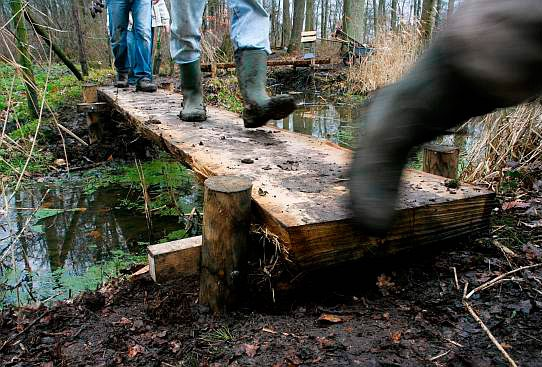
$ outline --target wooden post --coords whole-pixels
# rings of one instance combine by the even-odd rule
[[[87,125],[89,132],[89,139],[90,145],[100,141],[103,135],[102,116],[104,115],[100,112],[87,112]],[[97,103],[98,99],[97,94],[97,86],[94,84],[83,84],[83,103]]]
[[[201,274],[199,300],[201,304],[208,305],[214,313],[220,313],[235,307],[239,302],[246,284],[247,260],[246,256],[249,239],[249,233],[251,221],[251,199],[252,183],[249,178],[241,176],[216,176],[205,180],[203,228],[203,237],[201,253]]]
[[[456,178],[458,169],[459,153],[459,148],[453,146],[437,145],[424,145],[423,162],[423,171],[429,173],[445,177],[452,179]]]

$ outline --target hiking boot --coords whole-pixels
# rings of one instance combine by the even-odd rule
[[[183,121],[194,122],[201,122],[207,120],[206,109],[204,103],[202,89],[200,60],[199,59],[191,63],[180,64],[181,78],[181,88],[183,96],[182,109],[179,116]]]
[[[496,106],[495,101],[485,96],[468,78],[448,64],[449,55],[445,48],[435,45],[424,54],[414,68],[399,82],[380,90],[370,103],[365,118],[359,125],[366,129],[365,134],[360,134],[358,145],[352,163],[349,182],[352,207],[355,221],[366,234],[381,236],[385,234],[392,225],[402,171],[406,165],[409,154],[413,148],[431,140],[471,117],[491,112]]]
[[[267,53],[263,50],[245,50],[236,51],[235,56],[237,75],[241,92],[244,102],[244,110],[242,115],[245,128],[255,128],[263,126],[270,120],[279,120],[284,118],[291,114],[296,108],[295,100],[290,95],[281,95],[269,97],[266,91],[267,71]]]
[[[128,78],[128,74],[126,73],[117,73],[116,79],[114,83],[114,86],[118,88],[127,88],[129,85]]]
[[[158,89],[157,88],[156,84],[152,82],[149,78],[141,78],[136,84],[136,91],[149,92],[154,92]]]

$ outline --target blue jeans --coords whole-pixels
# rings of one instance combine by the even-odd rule
[[[201,49],[200,45],[201,37],[200,28],[202,24],[202,18],[207,0],[171,0],[171,12],[172,20],[170,49],[172,57],[176,63],[181,64],[194,62],[201,57]],[[262,4],[262,0],[228,0],[231,17],[231,38],[235,50],[250,49],[264,50],[269,54],[271,53],[269,37],[270,25],[269,17]]]
[[[135,76],[134,68],[135,68],[136,51],[135,32],[132,30],[127,32],[127,47],[128,49],[127,66],[129,78],[129,83],[132,85],[136,83],[137,79]],[[151,67],[152,72],[153,58],[153,46],[154,32],[154,28],[151,28],[151,57],[150,61]]]
[[[130,62],[133,62],[133,68],[134,74],[137,79],[146,78],[152,79],[151,58],[151,30],[152,0],[108,0],[107,4],[109,20],[109,34],[112,48],[115,60],[115,67],[118,74],[127,74],[129,71]],[[129,14],[132,10],[134,43],[133,52],[133,60],[130,60],[128,53],[127,31]]]

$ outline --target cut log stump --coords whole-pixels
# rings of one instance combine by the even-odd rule
[[[423,162],[423,171],[429,173],[447,178],[454,179],[457,177],[459,157],[459,148],[453,146],[437,145],[424,145]]]
[[[251,219],[251,200],[252,182],[249,178],[241,176],[216,176],[205,180],[203,228],[203,239],[201,256],[200,303],[209,306],[212,312],[221,313],[236,307],[240,300],[246,283],[247,263],[247,252]]]
[[[160,283],[179,278],[183,276],[193,275],[199,273],[202,240],[202,236],[197,236],[180,240],[159,244],[148,246],[148,256],[150,275],[155,282]]]

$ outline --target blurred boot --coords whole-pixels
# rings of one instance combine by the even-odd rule
[[[182,111],[179,116],[182,120],[192,122],[201,122],[207,120],[206,109],[204,103],[202,89],[200,60],[198,60],[190,63],[180,64],[181,76],[181,86],[183,97]]]
[[[115,78],[114,86],[118,88],[127,88],[129,85],[128,78],[128,74],[126,73],[117,73],[116,80]]]
[[[265,50],[254,50],[244,49],[236,51],[235,55],[237,75],[241,92],[244,102],[243,120],[245,128],[256,128],[264,125],[271,120],[279,120],[288,116],[297,108],[294,99],[288,95],[281,95],[269,97],[266,91],[267,71],[267,54]]]
[[[542,91],[542,8],[542,2],[535,0],[480,0],[459,10],[450,25],[420,59],[412,70],[401,81],[378,92],[369,106],[365,120],[367,131],[360,139],[353,161],[350,174],[351,203],[356,222],[365,233],[375,235],[384,235],[392,224],[402,170],[405,166],[409,151],[416,146],[433,139],[448,129],[476,116],[488,113],[497,108],[515,105]]]

